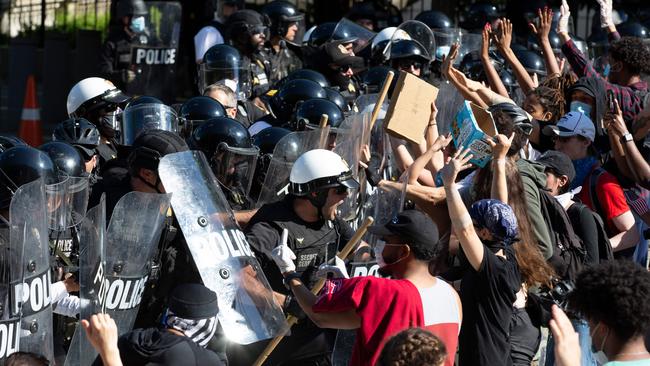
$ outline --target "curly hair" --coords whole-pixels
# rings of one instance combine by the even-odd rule
[[[48,360],[44,356],[29,352],[15,352],[9,356],[5,362],[5,366],[46,366],[50,364]]]
[[[513,247],[523,282],[529,287],[540,285],[551,286],[552,280],[555,276],[555,272],[547,263],[544,259],[537,245],[537,241],[533,231],[527,211],[525,192],[521,176],[514,161],[506,158],[506,177],[508,184],[508,203],[512,208],[517,219],[520,241],[514,244]],[[474,183],[476,190],[475,200],[480,200],[491,196],[492,169],[486,167],[478,170]]]
[[[565,95],[563,90],[542,85],[541,85],[529,92],[529,95],[534,94],[545,112],[550,112],[551,114],[550,122],[554,123],[560,119],[565,113]]]
[[[442,366],[447,358],[447,352],[444,343],[436,336],[432,333],[424,329],[418,328],[411,328],[402,331],[390,338],[386,343],[380,355],[377,365],[380,366]]]
[[[645,269],[631,261],[625,260],[616,261],[612,260],[583,270],[577,277],[574,290],[569,297],[569,306],[574,310],[588,319],[595,322],[602,322],[614,331],[623,341],[643,334],[650,326],[650,273]]]
[[[623,37],[611,45],[609,49],[609,54],[612,59],[622,62],[630,73],[634,75],[650,72],[650,49],[640,38],[634,37]]]

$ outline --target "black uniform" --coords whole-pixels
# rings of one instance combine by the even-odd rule
[[[271,84],[275,84],[282,79],[288,76],[290,73],[303,67],[302,61],[295,52],[290,49],[285,41],[280,41],[280,47],[277,53],[273,47],[269,47],[265,50],[270,59],[271,69],[269,76]]]
[[[282,229],[287,228],[289,232],[288,245],[296,255],[296,272],[302,275],[303,282],[310,288],[314,286],[318,279],[315,275],[319,265],[334,258],[337,252],[352,237],[353,232],[349,225],[338,218],[333,221],[323,220],[312,223],[303,221],[293,210],[293,197],[288,197],[281,201],[263,206],[251,220],[246,230],[246,236],[258,259],[273,291],[287,295],[291,292],[283,286],[281,274],[274,262],[264,254],[262,248],[273,248],[280,240]],[[284,338],[266,362],[272,365],[329,365],[330,354],[333,348],[336,331],[319,328],[304,315],[297,325],[292,328],[290,336]],[[245,347],[229,347],[228,352],[231,364],[242,365],[250,365],[268,342],[259,342]],[[288,307],[292,313],[294,309],[300,314],[299,306],[294,299]]]
[[[100,63],[100,71],[105,78],[113,82],[120,90],[126,90],[128,79],[127,70],[129,70],[132,64],[132,45],[148,44],[147,36],[143,34],[133,36],[127,33],[123,27],[111,29],[103,46]]]
[[[252,91],[251,98],[262,96],[270,89],[271,85],[269,78],[271,71],[271,63],[269,60],[269,56],[263,51],[258,51],[249,56],[247,55],[242,55],[243,64],[249,63],[250,65]]]

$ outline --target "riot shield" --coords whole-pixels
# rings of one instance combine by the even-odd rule
[[[20,315],[20,328],[15,328],[12,336],[10,332],[6,332],[3,337],[13,338],[6,343],[8,347],[12,345],[14,339],[19,335],[19,350],[43,355],[49,360],[54,360],[52,333],[53,329],[52,322],[51,294],[50,289],[51,278],[47,223],[45,187],[42,179],[20,186],[10,203],[10,256],[13,262],[17,265],[10,269],[10,276],[12,280],[11,289],[12,302],[9,307],[13,312],[20,309],[17,313],[11,314],[11,318]]]
[[[22,282],[22,252],[10,246],[10,229],[11,225],[5,219],[0,216],[0,325],[0,365],[4,364],[5,359],[11,354],[19,351],[20,325],[20,309],[14,306],[21,304],[15,302],[12,289],[13,284]]]
[[[135,35],[136,42],[132,43],[131,54],[131,69],[135,74],[135,79],[126,85],[125,92],[130,95],[150,95],[158,97],[166,103],[172,103],[176,95],[176,65],[181,56],[178,54],[181,23],[181,6],[179,2],[147,1],[145,5],[148,13],[144,16],[145,26],[144,31]]]
[[[461,38],[464,31],[459,28],[451,28],[447,29],[438,29],[433,32],[436,44],[435,59],[438,61],[442,61],[443,57],[444,56],[448,55],[452,45],[455,43],[461,43]],[[460,63],[460,58],[456,60]]]
[[[236,95],[238,100],[245,101],[252,94],[252,84],[250,67],[250,63],[240,59],[238,64],[234,65],[230,63],[225,63],[221,65],[217,64],[210,65],[203,63],[198,66],[198,87],[201,94],[211,85],[216,84],[222,84],[228,86]]]
[[[161,160],[158,171],[167,192],[172,192],[172,206],[203,283],[217,294],[219,306],[218,318],[226,336],[230,341],[240,344],[248,344],[273,337],[285,331],[287,326],[282,309],[274,302],[273,293],[258,262],[234,219],[233,213],[229,206],[209,165],[202,152],[194,151],[187,151],[167,155]]]
[[[462,61],[463,57],[469,53],[473,51],[479,50],[482,42],[482,35],[478,33],[470,33],[461,29],[460,36],[460,46],[458,52],[458,56],[455,61],[459,62]]]
[[[367,46],[370,46],[370,40],[374,37],[375,33],[361,26],[360,25],[345,18],[342,18],[337,24],[328,42],[353,43],[352,51],[357,54]]]
[[[87,319],[94,313],[107,313],[116,321],[119,336],[131,330],[137,314],[145,286],[148,280],[150,259],[159,240],[170,204],[170,195],[138,192],[129,192],[119,200],[115,207],[107,231],[105,227],[105,205],[103,199],[99,206],[90,210],[82,226],[81,236],[83,245],[80,251],[80,293],[82,300],[81,319]],[[90,364],[97,355],[86,338],[83,330],[77,327],[66,364]],[[80,351],[75,360],[73,353],[76,349]]]
[[[359,179],[359,163],[360,153],[366,129],[368,120],[364,114],[354,114],[345,119],[341,124],[337,130],[336,141],[333,151],[343,158],[349,166],[356,180],[365,182],[365,179]],[[348,221],[352,221],[357,217],[359,205],[362,200],[362,195],[363,189],[357,189],[349,192],[348,196],[338,208],[338,217]]]
[[[321,137],[320,129],[311,131],[293,132],[283,137],[276,145],[273,152],[273,156],[265,175],[263,186],[261,188],[258,200],[255,206],[258,208],[266,204],[281,200],[288,193],[289,177],[292,166],[299,156],[308,151],[319,148]]]
[[[67,177],[59,183],[46,185],[46,193],[48,220],[48,226],[51,230],[58,231],[62,231],[78,224],[83,220],[86,211],[89,195],[89,177]]]

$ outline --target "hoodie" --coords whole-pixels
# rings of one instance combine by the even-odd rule
[[[548,260],[553,255],[553,245],[542,213],[539,188],[546,189],[546,182],[545,167],[538,163],[524,159],[518,159],[516,164],[520,173],[524,188],[528,215],[530,220],[531,227],[535,236],[537,239],[539,248],[545,260]]]
[[[224,364],[217,354],[196,344],[186,337],[174,334],[164,329],[152,328],[145,329],[136,329],[120,337],[118,344],[121,359],[124,366],[137,365],[154,366],[179,365],[190,366],[209,365],[222,366]]]

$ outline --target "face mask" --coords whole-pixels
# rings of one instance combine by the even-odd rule
[[[381,268],[386,266],[386,264],[383,257],[383,251],[385,247],[385,243],[382,242],[378,242],[373,249],[374,253],[377,263],[379,266]]]
[[[610,64],[606,64],[608,65],[605,65],[602,75],[605,77],[607,77],[609,74],[611,70],[611,68]]]
[[[131,20],[130,29],[135,33],[142,33],[145,29],[145,20],[143,16],[138,16],[140,17],[133,17]]]
[[[591,111],[592,107],[588,104],[578,101],[572,101],[570,104],[570,111],[573,111],[582,113],[587,116],[590,116]]]
[[[594,355],[594,357],[598,365],[603,365],[607,363],[609,361],[607,355],[603,352],[609,332],[609,329],[608,331],[603,339],[603,340],[599,349],[598,350],[594,347],[592,342],[591,348]],[[593,335],[595,334],[597,330],[600,325],[600,323],[599,323],[590,334],[590,336],[593,341]]]
[[[555,197],[562,206],[565,207],[574,197],[576,195],[581,191],[582,187],[580,186],[563,194],[556,196]]]

